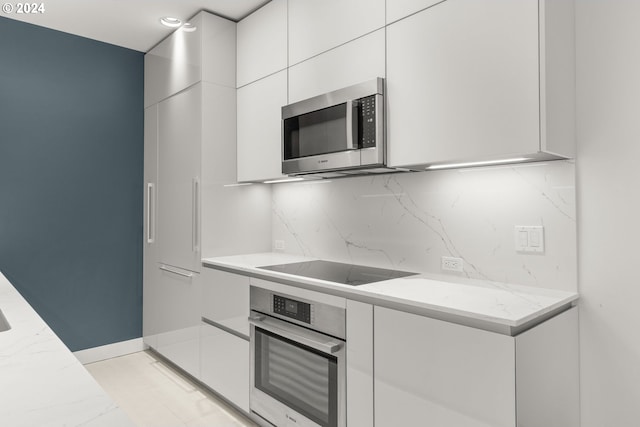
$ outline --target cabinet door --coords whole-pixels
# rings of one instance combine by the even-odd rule
[[[549,427],[578,427],[580,423],[579,374],[579,347],[578,308],[575,307],[515,337],[517,361],[516,366],[517,381],[516,386],[518,427],[526,427],[542,426]]]
[[[236,405],[241,409],[249,413],[250,367],[250,345],[249,341],[226,332],[203,322],[201,329],[201,356],[202,370],[201,381],[209,387]]]
[[[202,81],[208,82],[227,87],[236,88],[236,23],[226,19],[207,12],[201,12],[196,16],[197,20],[196,24],[197,26],[196,33],[201,27],[202,39]]]
[[[506,336],[380,307],[374,307],[374,322],[375,423],[379,426],[422,425],[445,427],[515,427],[515,347],[513,338]]]
[[[157,322],[157,338],[155,350],[184,370],[198,379],[200,375],[199,346],[199,329],[201,321],[198,308],[201,293],[199,275],[186,270],[159,264],[158,269],[158,281],[153,285],[154,306],[158,313]]]
[[[287,0],[273,0],[238,23],[237,28],[237,85],[240,87],[281,70],[287,69]]]
[[[158,238],[161,242],[159,249],[160,262],[196,272],[200,270],[199,231],[200,156],[201,138],[201,84],[197,84],[185,91],[173,96],[159,104],[159,156],[158,189]]]
[[[386,23],[389,24],[408,16],[411,14],[427,8],[441,2],[443,0],[405,0],[401,1],[388,1],[386,7]]]
[[[237,151],[238,159],[237,178],[238,182],[259,181],[283,177],[281,164],[282,160],[281,149],[281,107],[287,104],[287,71],[282,71],[238,89],[237,94]]]
[[[249,338],[249,325],[248,320],[249,312],[249,298],[250,279],[246,276],[226,272],[210,268],[203,268],[201,273],[202,283],[201,316],[209,322],[213,323]]]
[[[347,299],[347,316],[346,331],[347,351],[346,357],[347,393],[348,408],[347,413],[347,426],[364,427],[374,425],[374,373],[373,316],[373,305]]]
[[[539,112],[538,32],[538,0],[488,0],[480,2],[473,0],[449,0],[390,25],[387,30],[388,163],[392,166],[405,166],[429,163],[496,159],[520,153],[537,153],[540,147]]]
[[[158,313],[154,306],[154,298],[153,287],[157,280],[158,245],[156,237],[156,221],[157,207],[156,203],[157,189],[158,134],[157,130],[158,122],[158,111],[157,104],[145,109],[144,118],[145,133],[144,140],[144,207],[143,264],[143,335],[145,344],[155,348],[157,320]]]
[[[330,51],[317,56],[309,60],[289,68],[289,103],[294,102],[378,77],[385,77],[385,31],[381,29]]]
[[[173,33],[145,55],[144,74],[144,104],[146,108],[192,85],[201,79],[202,68],[201,41],[201,31],[187,32],[178,30]]]
[[[296,64],[313,56],[355,39],[377,29],[382,28],[385,24],[385,0],[333,0],[313,1],[307,0],[305,1],[290,1],[288,14],[289,38],[289,65]]]

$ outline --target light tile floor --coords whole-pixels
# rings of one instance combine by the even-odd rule
[[[255,427],[256,425],[203,388],[188,379],[149,352],[144,351],[120,357],[85,365],[94,378],[139,427]]]

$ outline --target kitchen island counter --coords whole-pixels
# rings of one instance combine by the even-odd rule
[[[4,276],[0,272],[0,308],[11,328],[0,333],[0,425],[15,427],[70,427],[74,426],[93,427],[133,427],[132,423],[55,334]]]
[[[579,294],[570,292],[442,275],[421,274],[356,286],[348,285],[257,268],[270,265],[309,261],[314,258],[278,253],[261,253],[203,259],[203,266],[261,279],[272,281],[335,295],[380,306],[396,309],[469,326],[509,335],[515,335],[576,304]]]

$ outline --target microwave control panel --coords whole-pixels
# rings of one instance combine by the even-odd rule
[[[359,99],[359,112],[361,117],[360,124],[360,136],[361,148],[376,147],[376,99],[375,95],[366,97]]]
[[[311,304],[291,299],[278,295],[273,295],[273,313],[285,316],[311,325]]]

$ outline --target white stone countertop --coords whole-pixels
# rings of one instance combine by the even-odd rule
[[[4,276],[0,272],[0,308],[11,327],[8,331],[0,332],[0,426],[23,427],[70,427],[74,426],[93,427],[133,427],[132,423],[86,370],[77,359]]]
[[[308,261],[314,259],[301,256],[278,253],[259,253],[252,254],[202,259],[204,266],[228,271],[327,293],[365,302],[415,313],[502,333],[513,335],[559,310],[571,305],[579,298],[577,293],[526,286],[501,283],[440,275],[422,274],[356,286],[352,286],[256,268],[262,266]]]

